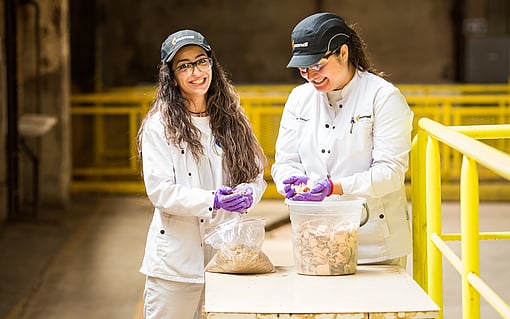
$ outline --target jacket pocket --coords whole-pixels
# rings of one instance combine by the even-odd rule
[[[195,246],[200,246],[200,235],[199,228],[197,224],[196,217],[189,217],[164,214],[165,215],[162,219],[161,228],[156,237],[159,243],[158,248],[158,255],[161,257],[182,254],[190,250]]]
[[[374,123],[372,115],[357,115],[351,119],[351,122],[348,135],[351,135],[352,145],[352,150],[356,150],[361,151],[371,149],[373,144],[373,123]]]
[[[390,229],[387,222],[386,217],[382,210],[370,211],[370,219],[368,223],[360,228],[359,233],[359,259],[370,259],[379,258],[388,254],[388,248],[385,241],[390,237]]]

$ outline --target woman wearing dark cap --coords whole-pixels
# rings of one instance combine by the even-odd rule
[[[365,198],[370,208],[370,220],[359,231],[359,263],[406,264],[406,257],[411,251],[412,241],[404,182],[411,143],[412,113],[403,96],[397,88],[382,78],[382,74],[377,73],[370,62],[364,43],[354,29],[347,25],[343,19],[333,13],[317,13],[304,19],[296,25],[292,33],[292,57],[287,66],[298,68],[301,76],[308,82],[295,88],[288,97],[283,114],[276,146],[276,159],[271,171],[278,190],[290,200],[303,201],[321,201],[332,194],[357,196]],[[296,193],[295,186],[303,184],[311,185],[310,192]]]
[[[246,212],[259,201],[266,187],[263,175],[266,159],[239,101],[239,97],[216,59],[214,52],[201,34],[192,30],[181,30],[169,36],[162,44],[159,71],[159,81],[156,98],[140,128],[137,139],[139,152],[143,165],[143,174],[147,195],[155,209],[148,234],[144,258],[140,271],[146,275],[144,318],[169,318],[190,319],[200,317],[200,302],[204,281],[204,266],[210,257],[204,250],[202,238],[211,225],[220,219]]]

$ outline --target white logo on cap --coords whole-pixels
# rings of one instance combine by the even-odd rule
[[[178,42],[182,40],[189,39],[194,39],[194,36],[192,35],[185,35],[187,36],[183,36],[178,38],[174,38],[172,41],[172,45],[176,45],[177,43]]]
[[[295,48],[302,47],[308,47],[308,40],[307,42],[301,43],[294,43],[293,47]]]

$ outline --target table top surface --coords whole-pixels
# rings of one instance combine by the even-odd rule
[[[310,276],[297,274],[294,267],[276,267],[276,272],[268,274],[256,275],[242,275],[211,273],[206,272],[205,295],[205,302],[204,309],[206,313],[248,313],[271,314],[315,314],[319,313],[338,314],[371,313],[422,314],[421,318],[432,318],[438,316],[439,308],[405,270],[398,266],[368,266],[358,265],[356,274],[343,276]]]

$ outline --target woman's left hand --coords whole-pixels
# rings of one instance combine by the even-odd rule
[[[245,210],[246,210],[252,206],[253,202],[253,187],[244,185],[240,185],[233,188],[233,192],[236,193],[241,193],[243,197],[244,209]]]

